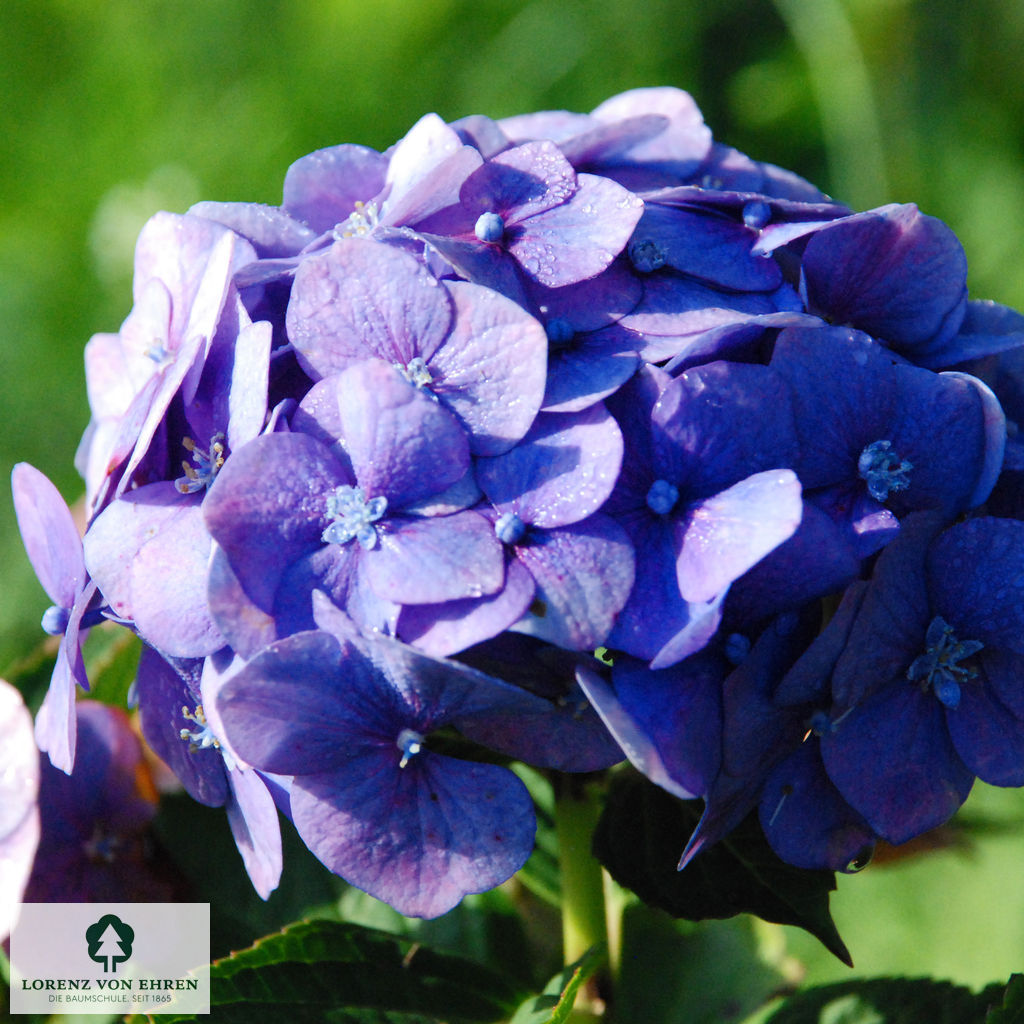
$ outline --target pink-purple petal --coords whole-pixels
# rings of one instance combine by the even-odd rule
[[[265,783],[253,769],[230,765],[227,769],[227,777],[230,788],[230,797],[225,807],[232,834],[249,876],[258,894],[266,901],[278,885],[283,865],[283,855],[277,809],[274,800]]]
[[[578,178],[578,187],[571,199],[532,215],[521,226],[521,232],[509,245],[509,249],[532,279],[549,288],[557,288],[595,277],[607,268],[624,247],[643,211],[643,203],[639,198],[609,179],[581,173]]]
[[[371,588],[382,597],[400,604],[430,604],[465,598],[474,598],[495,593],[504,581],[504,564],[500,546],[489,521],[472,509],[441,517],[390,516],[387,529],[382,531],[377,546],[362,553],[362,564]]]
[[[447,334],[452,317],[450,299],[435,279],[411,255],[370,239],[348,238],[339,240],[328,249],[304,261],[296,273],[287,314],[288,335],[307,371],[316,379],[340,370],[353,361],[375,357],[404,366],[416,355],[428,360]]]
[[[511,450],[495,458],[478,460],[477,479],[491,503],[501,512],[514,512],[526,523],[545,529],[580,521],[599,509],[608,498],[615,484],[623,457],[623,443],[621,430],[602,404],[596,404],[579,413],[541,414],[521,442]]]
[[[82,541],[70,511],[56,488],[47,477],[28,463],[18,463],[12,471],[12,491],[18,526],[30,561],[43,588],[54,604],[69,609],[85,584],[85,567],[82,554]]]
[[[467,598],[448,601],[438,604],[403,605],[397,624],[397,634],[404,640],[430,655],[440,657],[452,655],[499,634],[510,626],[525,613],[534,596],[535,584],[530,572],[517,560],[512,559],[507,566],[504,585],[497,593],[478,598]]]
[[[283,192],[283,205],[288,214],[304,222],[317,233],[325,232],[346,219],[353,210],[356,202],[372,199],[382,188],[388,160],[376,151],[360,145],[343,144],[315,151],[294,162],[286,173]]]
[[[684,519],[679,520],[676,532],[677,555],[676,568],[680,592],[687,601],[695,603],[704,602],[723,592],[731,583],[796,532],[802,516],[801,488],[799,480],[791,470],[780,469],[754,474],[720,493],[695,505]]]
[[[478,455],[494,455],[507,450],[525,434],[540,406],[544,393],[547,362],[547,337],[541,325],[514,303],[490,289],[467,282],[445,282],[445,287],[454,303],[454,319],[450,333],[428,362],[428,368],[438,381],[433,393],[455,414],[468,432],[471,452]]]
[[[468,438],[453,414],[428,394],[409,383],[397,369],[377,360],[353,364],[337,377],[339,417],[345,448],[351,460],[354,473],[368,500],[379,495],[387,496],[389,512],[421,501],[456,483],[469,469]]]

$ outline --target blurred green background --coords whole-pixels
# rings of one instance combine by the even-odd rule
[[[269,0],[148,0],[103,4],[82,0],[2,0],[0,16],[0,368],[5,428],[0,440],[3,473],[25,459],[49,474],[70,501],[81,492],[71,459],[88,417],[80,352],[91,332],[116,330],[129,309],[132,243],[144,220],[158,209],[182,211],[197,199],[279,201],[284,171],[294,159],[318,147],[349,140],[384,149],[431,109],[450,120],[476,111],[498,117],[546,107],[588,111],[612,93],[638,86],[669,83],[693,93],[717,139],[801,173],[854,208],[910,201],[953,226],[967,248],[972,295],[1024,307],[1024,4],[1016,0],[563,0],[324,0],[304,3]],[[835,912],[860,970],[928,972],[978,985],[1024,967],[1024,819],[1018,795],[986,792],[970,806],[975,814],[1009,823],[968,855],[955,849],[842,881]],[[26,564],[7,499],[0,503],[0,672],[13,671],[39,640],[38,620],[46,601]],[[797,938],[793,949],[808,959],[815,976],[844,975]]]

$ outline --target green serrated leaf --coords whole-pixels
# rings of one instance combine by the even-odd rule
[[[161,800],[154,828],[161,844],[189,884],[189,899],[211,904],[211,953],[215,959],[242,948],[300,918],[310,916],[310,908],[334,906],[345,884],[321,865],[303,843],[288,820],[281,819],[284,868],[278,888],[264,901],[256,894],[237,849],[224,809],[203,806],[183,793],[164,795]]]
[[[567,966],[548,983],[543,992],[524,1001],[508,1024],[564,1024],[572,1013],[580,987],[607,961],[607,951],[602,947],[594,947],[573,964]]]
[[[1024,1024],[1024,974],[1014,974],[1009,980],[1002,998],[1002,1005],[992,1007],[985,1019],[985,1024]]]
[[[292,1004],[279,1004],[267,1003],[251,1010],[243,1006],[214,1008],[209,1016],[184,1018],[167,1016],[151,1017],[134,1016],[128,1019],[129,1024],[149,1024],[149,1022],[180,1021],[184,1024],[197,1024],[201,1021],[207,1024],[281,1024],[286,1021],[290,1024],[443,1024],[438,1018],[416,1013],[408,1013],[365,1008],[355,1010],[342,1008],[330,1009],[296,1007]]]
[[[538,976],[521,916],[509,895],[500,889],[466,896],[454,909],[436,919],[424,920],[404,917],[388,905],[354,887],[348,887],[337,903],[341,920],[384,931],[421,943],[439,952],[448,952],[468,958],[522,984],[527,989],[533,988],[547,973]]]
[[[214,963],[211,968],[211,1005],[214,1022],[249,1024],[318,1021],[350,1022],[357,1024],[419,1024],[437,1019],[465,1024],[504,1020],[522,1000],[523,992],[497,973],[463,958],[440,954],[409,940],[347,923],[320,920],[295,923],[278,933],[263,938],[249,948]],[[153,1019],[168,1024],[193,1020],[190,1016],[159,1015]]]
[[[1002,995],[1002,985],[991,986],[977,994],[964,987],[949,982],[926,979],[885,978],[865,980],[854,980],[807,990],[790,996],[763,1024],[923,1024],[986,1024],[986,1009]]]
[[[614,775],[604,812],[594,835],[594,852],[618,883],[632,890],[647,903],[677,917],[695,921],[751,913],[774,923],[797,925],[817,937],[828,950],[848,965],[851,958],[837,931],[829,911],[829,893],[836,887],[833,873],[813,872],[791,867],[776,856],[765,839],[754,814],[724,839],[699,855],[681,872],[676,870],[678,858],[700,817],[701,802],[678,800],[629,768]]]

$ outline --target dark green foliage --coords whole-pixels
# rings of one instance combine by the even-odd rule
[[[211,966],[211,1022],[239,1022],[243,1024],[326,1021],[349,1024],[426,1024],[439,1018],[452,1022],[483,1022],[504,1019],[523,998],[524,992],[507,983],[501,976],[462,958],[439,954],[410,941],[359,926],[329,921],[299,922]],[[197,1018],[161,1015],[155,1019],[170,1024]]]
[[[1003,985],[993,985],[976,994],[965,988],[948,982],[920,979],[889,978],[845,982],[813,989],[791,996],[764,1024],[989,1024],[993,1019],[986,1016],[987,1010],[1002,994]],[[1007,1021],[1017,1021],[1020,1017],[1010,1017]]]
[[[631,889],[647,903],[678,917],[693,920],[730,917],[743,912],[755,914],[769,921],[800,926],[818,938],[831,952],[848,964],[852,962],[831,918],[828,907],[829,893],[836,887],[832,873],[803,871],[785,864],[770,849],[755,818],[749,818],[722,841],[699,854],[683,872],[675,870],[679,857],[700,817],[702,805],[699,801],[680,801],[629,769],[618,773],[611,786],[605,810],[595,835],[594,852],[619,884]]]

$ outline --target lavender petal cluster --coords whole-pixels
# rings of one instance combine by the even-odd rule
[[[38,742],[63,772],[75,767],[75,692],[89,688],[80,643],[90,627],[112,619],[144,642],[135,689],[144,735],[197,801],[224,808],[256,891],[272,892],[281,870],[280,813],[328,869],[406,914],[433,917],[512,876],[532,852],[536,822],[529,792],[508,764],[518,760],[556,771],[597,772],[627,758],[660,787],[707,803],[682,865],[756,809],[775,852],[803,868],[857,867],[878,838],[901,843],[952,815],[977,777],[998,785],[1024,785],[1023,453],[1014,422],[1024,389],[1024,316],[968,297],[966,255],[950,228],[907,203],[855,213],[795,175],[714,141],[691,97],[673,88],[623,92],[585,115],[553,110],[499,120],[426,116],[385,152],[341,143],[300,158],[287,171],[280,206],[215,201],[151,218],[136,247],[134,306],[118,333],[96,335],[85,348],[91,419],[75,460],[86,485],[84,539],[55,488],[30,465],[14,469],[14,501],[27,552],[52,603],[43,628],[62,638],[50,692],[35,725]]]

